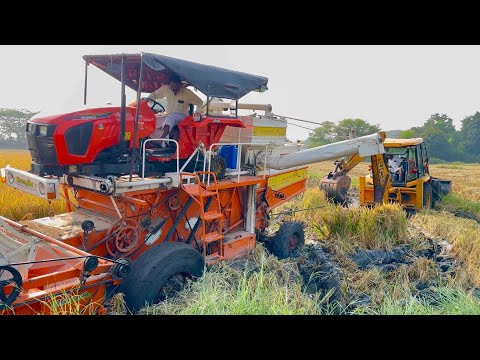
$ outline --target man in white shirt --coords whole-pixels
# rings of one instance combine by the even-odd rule
[[[403,175],[402,172],[403,170],[401,166],[401,160],[397,158],[393,158],[393,154],[388,154],[388,163],[387,165],[390,172],[393,176],[393,180],[395,181],[399,181],[401,180]]]
[[[189,110],[190,104],[196,105],[196,112],[201,113],[203,105],[203,101],[189,89],[181,86],[181,79],[178,75],[174,74],[170,78],[170,83],[163,86],[151,93],[148,97],[155,100],[163,98],[166,98],[167,103],[166,112],[167,115],[162,128],[158,127],[150,137],[153,138],[167,138],[171,130],[181,122],[185,117],[189,115]]]

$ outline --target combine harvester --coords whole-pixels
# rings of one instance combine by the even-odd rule
[[[27,172],[8,167],[2,169],[2,176],[7,185],[48,200],[64,198],[68,207],[68,213],[29,221],[28,227],[0,217],[0,246],[1,256],[0,309],[5,313],[48,313],[44,298],[74,292],[82,298],[81,306],[96,304],[93,313],[104,312],[104,302],[114,293],[123,291],[129,310],[136,311],[145,305],[160,301],[180,290],[187,279],[200,276],[206,265],[243,256],[253,249],[257,241],[267,242],[274,254],[281,258],[293,255],[305,242],[301,223],[285,222],[274,237],[265,236],[271,210],[305,191],[308,164],[348,156],[371,157],[381,168],[374,172],[375,200],[382,202],[389,178],[383,157],[385,133],[379,133],[305,150],[296,144],[286,143],[286,120],[273,115],[271,105],[241,104],[237,101],[250,91],[266,91],[267,78],[148,53],[137,54],[101,55],[86,56],[85,85],[88,65],[94,65],[121,82],[121,106],[97,108],[54,116],[31,118],[26,127],[29,150],[32,157],[31,170]],[[184,86],[193,86],[207,97],[204,114],[191,114],[180,123],[178,139],[151,139],[162,107],[160,103],[140,96],[154,91],[167,82],[172,74],[181,76]],[[127,106],[125,93],[126,85],[137,92],[137,101]],[[150,144],[164,140],[172,146],[154,149]],[[264,112],[240,116],[239,109]]]

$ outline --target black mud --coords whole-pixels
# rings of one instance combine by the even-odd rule
[[[430,238],[429,243],[430,246],[427,249],[414,251],[410,246],[399,246],[389,250],[358,250],[350,256],[351,260],[356,263],[360,270],[366,270],[374,268],[378,268],[384,271],[391,271],[396,269],[403,264],[409,265],[419,258],[423,258],[432,259],[436,264],[441,272],[444,273],[454,270],[457,265],[454,258],[448,255],[449,243],[442,239],[431,240]]]
[[[341,290],[343,278],[341,269],[330,253],[318,244],[310,244],[304,246],[302,253],[297,262],[301,276],[302,276],[306,292],[310,294],[314,294],[318,292],[321,294],[320,299],[327,303],[333,303],[345,305],[345,300]]]
[[[480,217],[470,212],[466,211],[457,210],[451,212],[454,216],[473,220],[480,224]]]

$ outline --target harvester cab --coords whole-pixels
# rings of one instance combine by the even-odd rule
[[[273,114],[271,104],[241,104],[238,100],[251,91],[264,92],[267,87],[268,78],[154,54],[135,54],[103,55],[84,56],[86,67],[93,65],[120,81],[120,105],[40,118],[32,118],[27,125],[28,146],[32,157],[31,170],[26,171],[5,167],[2,175],[8,186],[48,200],[65,198],[68,213],[30,220],[28,225],[15,225],[20,232],[35,228],[38,236],[48,232],[48,241],[81,250],[81,256],[96,256],[122,267],[125,278],[116,290],[123,292],[129,309],[137,310],[147,303],[157,302],[167,296],[173,282],[177,284],[201,275],[205,266],[243,256],[253,249],[257,241],[262,241],[276,255],[282,258],[294,255],[304,242],[303,227],[298,223],[284,223],[275,237],[265,235],[272,210],[303,192],[306,186],[308,164],[345,156],[351,158],[376,156],[385,152],[383,143],[386,134],[382,132],[309,149],[286,141],[287,119]],[[151,93],[167,82],[173,72],[180,77],[185,86],[192,86],[205,94],[204,113],[187,115],[178,125],[178,140],[152,136],[163,113],[159,104],[142,98],[142,93]],[[137,92],[137,100],[127,105],[125,93],[126,85]],[[172,148],[150,148],[150,142],[171,142]],[[44,291],[46,284],[35,282],[35,291]],[[131,263],[131,271],[127,274],[128,265],[120,262],[125,259]],[[27,271],[25,281],[36,274]],[[5,256],[11,251],[5,247]]]

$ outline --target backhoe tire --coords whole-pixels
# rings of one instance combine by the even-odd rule
[[[272,241],[271,248],[274,255],[281,259],[283,259],[297,256],[304,244],[304,232],[302,224],[298,222],[284,222],[279,229],[276,234]]]
[[[204,266],[203,256],[197,251],[188,245],[176,242],[170,242],[157,245],[146,251],[133,263],[131,271],[125,280],[123,280],[119,287],[119,292],[124,293],[124,299],[129,310],[135,313],[145,306],[154,304],[173,296],[179,291],[183,289],[187,278],[195,278],[199,277],[203,274]]]
[[[433,208],[432,189],[430,182],[425,182],[423,185],[423,208],[425,209],[429,209]]]
[[[432,208],[436,207],[435,206],[435,203],[440,200],[441,196],[441,184],[437,179],[433,179],[431,180],[432,192]]]

